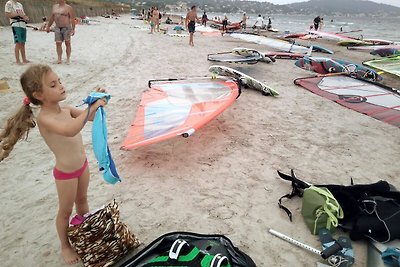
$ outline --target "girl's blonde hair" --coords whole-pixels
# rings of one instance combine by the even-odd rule
[[[31,108],[29,102],[35,105],[41,105],[42,103],[32,95],[36,92],[41,92],[43,87],[43,77],[52,69],[46,65],[33,65],[26,70],[21,76],[20,81],[23,90],[26,96],[29,101],[24,101],[24,103],[14,116],[9,118],[4,129],[0,134],[0,162],[8,156],[19,139],[27,139],[30,129],[35,127],[36,125],[35,119]]]

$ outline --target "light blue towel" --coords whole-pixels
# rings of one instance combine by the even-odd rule
[[[106,113],[103,107],[99,107],[96,112],[93,122],[92,129],[92,142],[94,153],[99,165],[99,169],[103,172],[103,177],[105,181],[111,184],[114,184],[121,181],[121,180],[117,172],[116,167],[112,158],[107,141],[107,137],[108,135],[107,130],[106,117]],[[108,103],[109,99],[112,97],[108,94],[96,92],[92,92],[87,98],[83,100],[85,104],[91,105],[99,99],[106,98]]]

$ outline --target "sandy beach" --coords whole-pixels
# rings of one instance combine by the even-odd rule
[[[300,177],[312,183],[350,184],[351,176],[356,183],[371,183],[382,179],[400,187],[400,129],[343,107],[293,84],[293,79],[315,75],[295,67],[293,60],[278,60],[274,64],[236,65],[231,66],[266,83],[281,93],[277,98],[263,96],[259,91],[245,90],[237,101],[216,119],[187,139],[177,138],[131,151],[120,150],[120,146],[134,117],[142,92],[150,79],[209,76],[207,54],[225,51],[241,46],[268,52],[268,47],[242,42],[229,37],[209,37],[196,32],[195,47],[189,47],[187,38],[172,37],[162,34],[149,34],[145,24],[125,16],[118,20],[99,18],[100,25],[78,25],[72,41],[71,65],[57,65],[53,33],[28,31],[27,56],[34,63],[49,64],[60,77],[67,89],[67,104],[77,106],[97,86],[105,87],[112,96],[110,103],[106,106],[110,147],[123,183],[109,185],[104,182],[93,153],[91,143],[91,126],[87,125],[82,132],[91,172],[89,191],[90,208],[94,209],[115,199],[120,203],[121,218],[145,245],[164,233],[175,231],[189,231],[203,233],[218,233],[226,235],[241,249],[252,257],[258,266],[314,266],[319,258],[270,235],[267,230],[272,228],[320,249],[318,238],[310,234],[300,214],[301,200],[295,199],[285,202],[294,214],[294,222],[290,222],[285,212],[278,208],[277,200],[292,189],[290,184],[279,179],[275,170],[289,172],[292,167]],[[58,205],[53,175],[54,159],[36,128],[31,131],[28,141],[18,143],[9,157],[0,163],[0,211],[1,266],[65,266],[59,253],[59,242],[54,224]],[[0,125],[4,124],[7,118],[22,104],[23,94],[18,79],[27,66],[16,66],[14,59],[11,28],[0,28],[0,79],[6,79],[12,89],[8,92],[0,94]],[[318,42],[335,51],[335,57],[352,60],[359,63],[371,57],[368,53],[347,50],[328,42]],[[355,267],[366,266],[366,242],[353,242],[356,258]],[[400,79],[384,74],[384,83],[400,89]]]

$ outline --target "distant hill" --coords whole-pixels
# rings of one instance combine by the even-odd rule
[[[261,13],[265,14],[269,13],[282,14],[303,14],[340,15],[353,15],[378,16],[387,15],[400,17],[400,8],[398,7],[373,2],[365,0],[313,0],[285,5],[277,5],[267,2],[262,2],[250,0],[162,0],[107,0],[113,2],[122,2],[131,4],[132,7],[140,10],[142,7],[146,9],[151,6],[158,6],[161,10],[176,11],[186,11],[186,8],[192,5],[198,5],[201,9],[205,8],[209,12],[218,12],[237,13],[241,12],[254,13]]]
[[[379,15],[384,14],[391,15],[400,16],[400,8],[394,6],[383,4],[376,3],[371,1],[361,0],[336,0],[332,1],[326,0],[311,0],[309,1],[290,4],[285,6],[290,8],[292,13],[299,13],[308,14],[306,13],[319,14],[332,15],[339,14],[354,14],[375,15]]]

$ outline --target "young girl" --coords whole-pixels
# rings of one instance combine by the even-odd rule
[[[18,140],[27,137],[30,128],[34,128],[36,124],[30,104],[41,106],[36,120],[41,135],[55,157],[55,166],[53,171],[59,200],[59,208],[56,220],[56,226],[61,244],[61,254],[67,264],[76,264],[80,259],[72,248],[67,237],[67,230],[74,205],[77,214],[82,216],[88,212],[87,192],[90,174],[80,131],[84,126],[87,119],[92,120],[98,107],[106,105],[106,100],[100,99],[84,111],[70,106],[60,106],[60,102],[66,99],[66,91],[57,74],[53,72],[49,66],[43,65],[34,65],[27,69],[20,79],[21,85],[26,96],[20,109],[12,118],[8,119],[6,127],[0,135],[0,161],[7,157]]]

